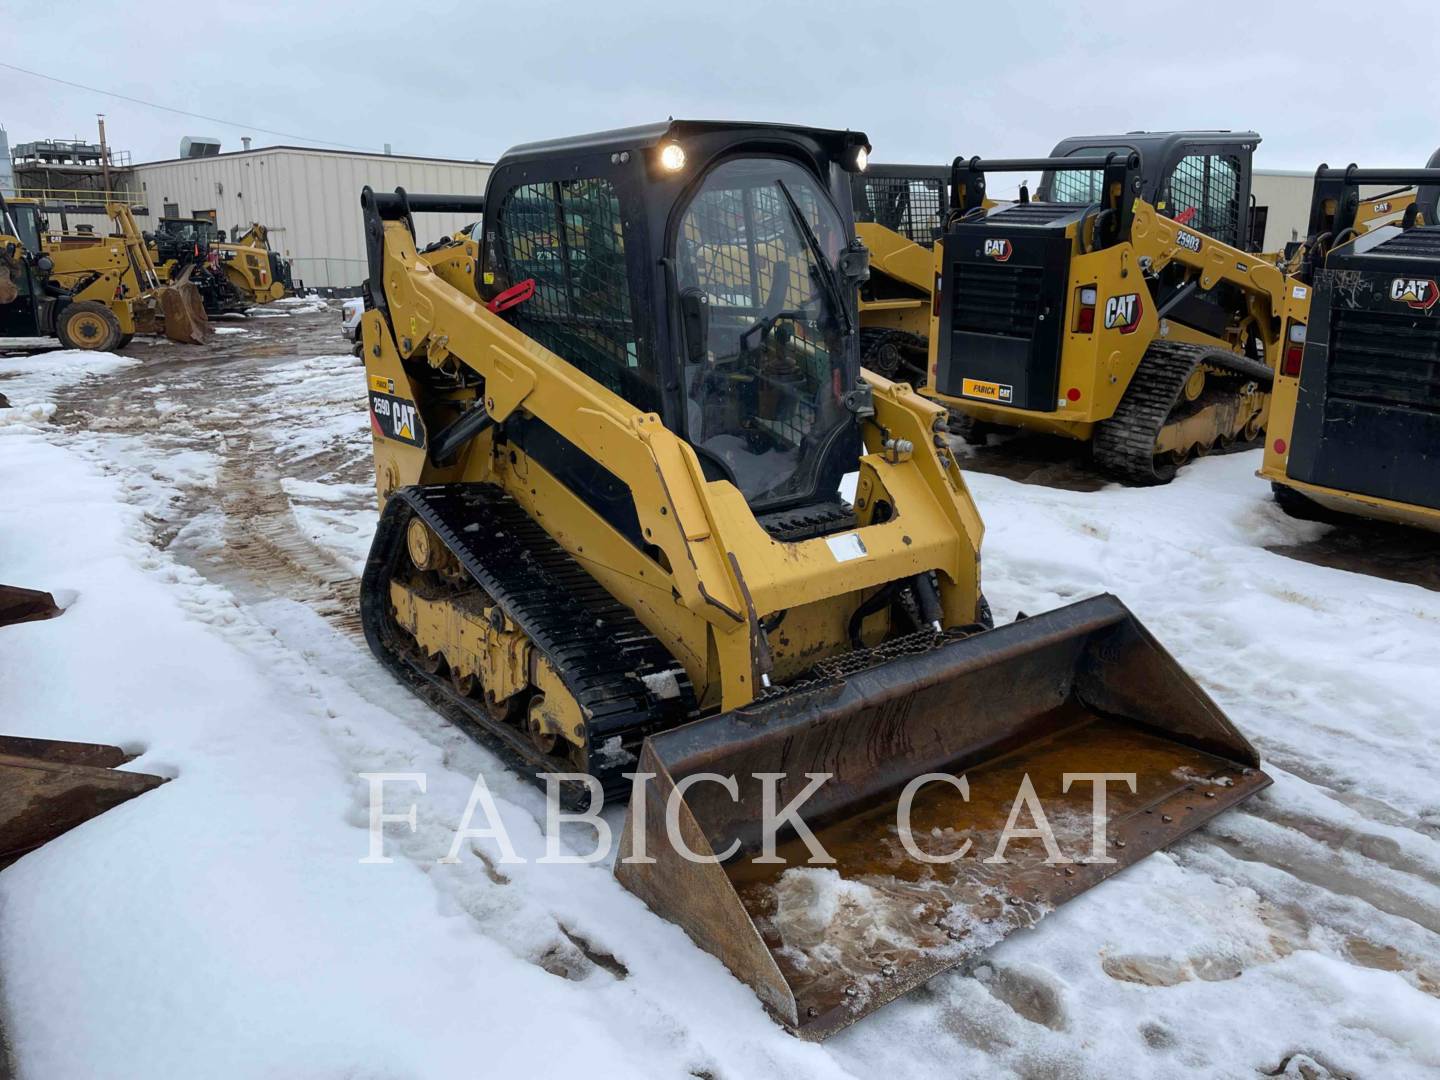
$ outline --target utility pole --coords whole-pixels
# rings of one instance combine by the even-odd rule
[[[105,130],[104,114],[97,114],[103,183],[105,191],[104,198],[107,202],[111,200],[110,189],[110,182],[109,159]]]

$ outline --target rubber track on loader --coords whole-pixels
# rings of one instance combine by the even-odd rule
[[[1264,363],[1241,356],[1230,356],[1210,347],[1156,341],[1148,348],[1113,416],[1096,427],[1093,450],[1097,462],[1108,471],[1132,483],[1151,486],[1165,479],[1156,473],[1154,462],[1156,441],[1179,400],[1190,374],[1200,363],[1225,369],[1239,376],[1247,376],[1268,386],[1273,383],[1273,374]]]
[[[362,582],[361,603],[367,639],[376,655],[407,682],[423,685],[428,699],[442,698],[452,718],[458,709],[467,728],[478,727],[538,773],[567,771],[567,765],[538,751],[519,727],[489,717],[480,702],[457,694],[447,678],[427,673],[389,646],[396,637],[409,639],[390,619],[389,585],[394,567],[405,558],[406,507],[428,524],[490,598],[498,604],[552,664],[589,718],[589,772],[599,778],[608,796],[627,789],[622,772],[631,769],[644,735],[691,719],[696,711],[693,691],[683,668],[628,608],[616,600],[501,489],[489,484],[408,487],[392,494],[382,517]],[[679,694],[664,699],[651,692],[643,678],[673,672]],[[615,754],[603,745],[617,736],[626,754]]]
[[[862,366],[892,381],[907,382],[915,389],[926,384],[928,374],[928,344],[924,338],[906,331],[882,328],[862,328],[860,333]],[[892,344],[897,352],[893,363],[881,363],[883,351]]]

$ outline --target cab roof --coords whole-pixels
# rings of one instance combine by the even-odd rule
[[[772,123],[729,121],[679,120],[671,119],[663,122],[519,144],[506,151],[497,162],[497,166],[535,160],[586,154],[648,150],[667,141],[684,141],[687,137],[729,132],[763,141],[768,137],[784,139],[797,136],[811,140],[833,157],[839,158],[846,149],[858,145],[871,146],[864,132]]]
[[[1082,149],[1106,146],[1127,146],[1141,153],[1142,171],[1148,161],[1165,161],[1183,145],[1196,143],[1248,145],[1252,149],[1262,140],[1259,134],[1250,130],[1196,129],[1191,130],[1149,132],[1145,131],[1134,131],[1122,134],[1075,136],[1064,139],[1056,145],[1050,156],[1055,157],[1069,156]]]

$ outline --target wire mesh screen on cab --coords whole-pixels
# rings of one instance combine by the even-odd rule
[[[855,187],[854,211],[857,221],[875,223],[903,235],[913,242],[928,247],[932,246],[939,232],[944,204],[943,182],[938,179],[921,179],[865,174],[860,178]]]
[[[496,254],[503,285],[515,284],[532,277],[535,282],[535,295],[509,312],[510,321],[520,330],[608,388],[645,410],[658,410],[659,402],[651,360],[636,327],[625,255],[625,242],[619,196],[609,180],[593,178],[523,184],[510,189],[502,202],[498,219]]]
[[[1188,155],[1179,161],[1168,180],[1164,212],[1179,224],[1227,244],[1237,245],[1239,241],[1238,158],[1221,155]]]

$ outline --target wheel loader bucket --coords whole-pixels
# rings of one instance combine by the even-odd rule
[[[211,329],[199,290],[196,285],[186,282],[159,287],[159,300],[166,338],[184,344],[203,344],[210,338]]]
[[[194,265],[188,265],[167,285],[161,285],[155,291],[165,335],[171,340],[183,344],[204,344],[211,335],[211,329],[199,288],[190,281]]]
[[[1118,599],[1107,594],[980,634],[947,640],[650,737],[644,746],[638,771],[655,775],[633,794],[614,871],[621,882],[747,982],[784,1026],[807,1039],[822,1039],[946,969],[963,963],[1109,876],[1180,837],[1268,784],[1252,746]],[[772,861],[764,856],[763,808],[769,786],[773,819],[811,784],[812,773],[826,776],[800,806],[800,815],[831,862],[810,862],[813,850],[792,826],[779,830]],[[1094,774],[1107,774],[1105,814],[1097,814]]]
[[[19,295],[19,291],[12,278],[9,267],[2,261],[0,261],[0,306],[6,305],[15,301]]]
[[[117,770],[127,759],[121,748],[106,745],[5,736],[0,736],[0,868],[91,818],[165,782],[163,777]]]

